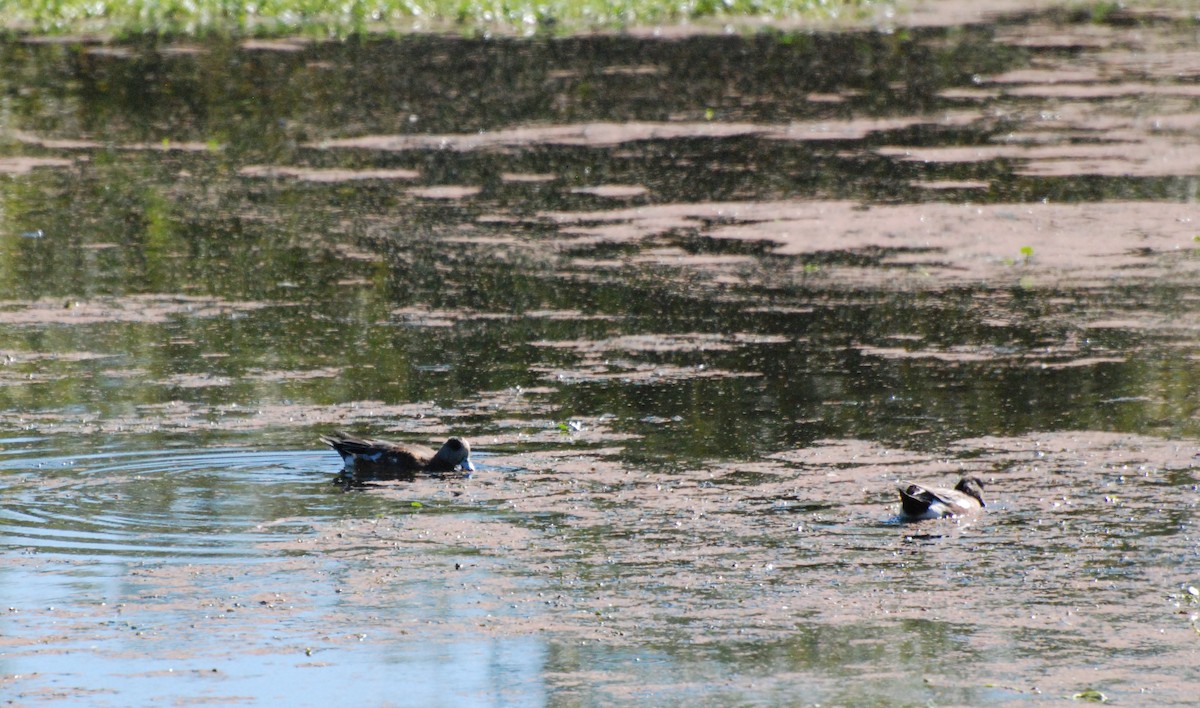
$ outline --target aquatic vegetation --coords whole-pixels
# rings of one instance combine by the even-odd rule
[[[0,7],[0,25],[22,31],[57,33],[84,31],[121,35],[153,34],[184,35],[226,34],[264,36],[291,34],[330,36],[454,28],[527,34],[536,32],[619,27],[641,24],[690,21],[704,19],[760,18],[769,20],[802,17],[836,17],[880,4],[877,0],[346,0],[264,0],[260,3],[237,0],[12,0]]]

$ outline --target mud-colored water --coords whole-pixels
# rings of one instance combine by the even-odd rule
[[[1200,352],[1196,23],[1183,13],[1046,11],[878,32],[525,40],[419,37],[334,44],[132,45],[6,40],[0,48],[0,690],[12,705],[222,705],[995,704],[1104,697],[1117,704],[1191,704],[1200,693],[1200,458],[1196,363]],[[316,438],[332,429],[433,444],[454,433],[472,440],[476,474],[346,487],[331,483],[341,464]],[[984,479],[987,508],[968,518],[902,523],[894,487],[903,479],[947,485],[966,472]]]

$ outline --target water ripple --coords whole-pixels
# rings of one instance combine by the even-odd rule
[[[256,558],[265,555],[262,544],[283,534],[308,533],[310,516],[328,500],[328,456],[314,451],[251,451],[231,449],[198,452],[156,451],[57,455],[39,451],[0,458],[0,490],[5,500],[0,512],[0,546],[29,552],[135,558]]]

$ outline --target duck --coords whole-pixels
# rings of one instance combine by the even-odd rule
[[[451,437],[437,450],[421,445],[362,438],[338,431],[328,435],[320,435],[320,440],[338,453],[342,458],[346,472],[357,474],[366,473],[376,477],[413,478],[419,472],[437,473],[448,472],[460,467],[467,472],[474,472],[475,468],[470,458],[470,445],[464,438]]]
[[[982,496],[983,483],[978,477],[968,476],[961,479],[953,489],[937,487],[928,487],[912,484],[899,488],[903,517],[910,520],[918,520],[940,518],[965,514],[982,509],[986,506]]]

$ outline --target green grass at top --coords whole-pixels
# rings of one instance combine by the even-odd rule
[[[85,32],[109,35],[162,34],[196,36],[214,34],[268,36],[290,35],[341,36],[359,33],[454,29],[518,33],[573,31],[709,19],[733,21],[754,18],[777,20],[855,15],[883,0],[1,0],[0,5],[0,28],[24,32],[56,34]]]

